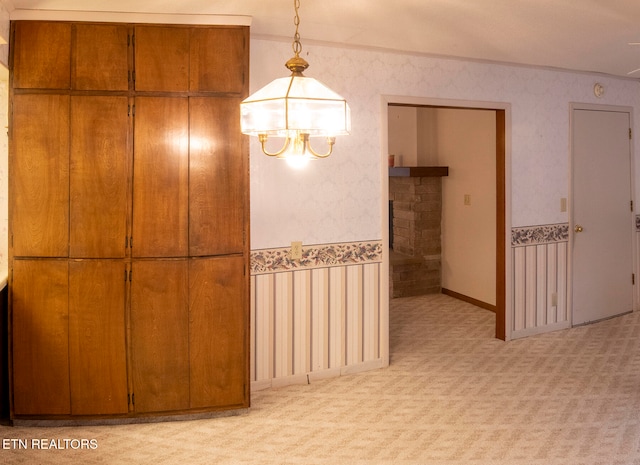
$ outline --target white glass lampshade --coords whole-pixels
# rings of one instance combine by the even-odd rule
[[[350,109],[345,99],[315,79],[299,75],[293,75],[288,77],[276,79],[241,102],[241,129],[243,133],[256,136],[261,134],[279,137],[293,137],[301,133],[307,134],[311,137],[323,136],[330,137],[350,134]]]

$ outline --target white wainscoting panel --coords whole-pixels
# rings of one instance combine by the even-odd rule
[[[295,383],[305,383],[321,378],[382,367],[387,359],[382,352],[381,341],[387,338],[381,334],[380,308],[381,272],[380,254],[364,254],[365,249],[360,248],[358,258],[346,253],[328,260],[317,260],[318,250],[303,250],[307,257],[315,256],[306,263],[303,256],[302,264],[284,259],[280,251],[264,253],[255,258],[256,266],[252,266],[251,289],[251,372],[252,390]],[[381,245],[376,244],[375,250],[381,250]]]
[[[568,327],[571,325],[567,307],[568,303],[567,288],[568,283],[567,266],[568,257],[567,242],[557,242],[517,246],[512,248],[513,267],[514,299],[513,305],[514,311],[512,337],[517,338]]]
[[[568,264],[569,256],[568,252],[569,224],[559,224],[512,228],[513,300],[513,314],[511,332],[512,339],[569,327],[571,322],[568,306]]]

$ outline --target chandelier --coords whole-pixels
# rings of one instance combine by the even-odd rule
[[[328,157],[332,152],[336,136],[350,134],[350,109],[345,99],[315,79],[302,75],[309,65],[300,55],[302,49],[298,28],[300,21],[298,11],[301,0],[294,0],[295,17],[294,18],[295,32],[292,47],[295,55],[284,64],[292,72],[289,77],[276,79],[241,102],[241,129],[242,133],[258,137],[263,153],[271,157],[285,159],[297,165],[306,163],[308,160]],[[317,137],[326,137],[327,149],[321,153],[314,151],[309,140]],[[265,147],[270,136],[285,139],[282,146],[278,151],[271,152]]]

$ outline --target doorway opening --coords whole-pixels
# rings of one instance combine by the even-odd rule
[[[508,339],[506,319],[506,120],[507,107],[494,106],[469,102],[454,104],[427,103],[412,101],[389,101],[387,108],[388,127],[389,167],[388,191],[389,199],[389,246],[390,268],[390,298],[401,296],[402,291],[394,290],[394,273],[398,283],[404,279],[404,288],[415,279],[407,271],[412,266],[416,273],[426,272],[426,276],[415,291],[427,288],[427,293],[440,292],[496,312],[495,338]],[[428,210],[430,217],[420,214]],[[421,204],[410,203],[427,199]]]

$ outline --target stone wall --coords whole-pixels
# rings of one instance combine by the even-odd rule
[[[389,198],[393,203],[393,248],[391,252],[390,289],[392,298],[441,292],[441,225],[442,193],[440,177],[399,177],[391,176],[389,180]]]

